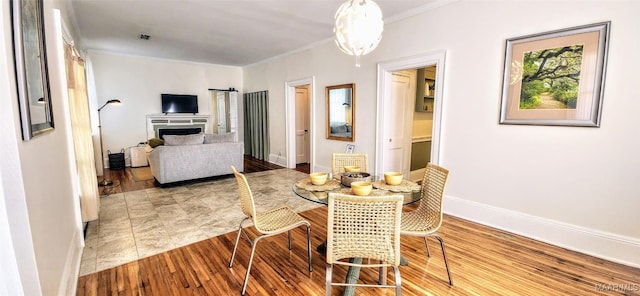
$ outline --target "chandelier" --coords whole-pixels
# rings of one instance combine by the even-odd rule
[[[369,53],[375,49],[381,40],[384,23],[382,19],[382,12],[378,5],[372,0],[348,0],[340,6],[335,15],[335,24],[334,28],[335,38],[335,42],[342,52],[356,57],[356,67],[360,66],[359,58]]]

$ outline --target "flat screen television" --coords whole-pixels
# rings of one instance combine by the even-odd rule
[[[192,114],[198,113],[198,108],[197,95],[168,94],[161,94],[162,108],[162,113],[194,113]]]

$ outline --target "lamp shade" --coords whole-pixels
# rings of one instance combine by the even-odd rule
[[[99,112],[106,106],[110,104],[118,105],[122,104],[120,100],[118,99],[113,99],[109,100],[103,105],[98,109],[98,113]]]
[[[356,66],[359,66],[359,57],[367,54],[374,50],[381,41],[384,24],[381,10],[377,4],[371,0],[349,0],[342,4],[337,11],[335,15],[335,24],[334,29],[335,37],[335,41],[339,49],[347,54],[356,56]]]

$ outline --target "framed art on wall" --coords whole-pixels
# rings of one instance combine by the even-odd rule
[[[355,147],[355,145],[351,144],[347,144],[346,147],[346,153],[354,153]]]
[[[51,105],[44,30],[43,0],[11,0],[11,6],[15,69],[23,140],[27,141],[34,137],[53,130],[54,126]]]
[[[531,35],[506,40],[500,122],[506,124],[576,126],[599,127],[605,78],[610,21],[589,25]]]

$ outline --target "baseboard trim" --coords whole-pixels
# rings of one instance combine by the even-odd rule
[[[78,279],[84,241],[82,229],[77,228],[69,244],[65,265],[60,283],[58,295],[75,295],[77,288],[77,279]]]
[[[634,238],[574,225],[492,206],[452,196],[445,196],[444,212],[457,217],[517,234],[589,255],[633,267],[640,268],[640,240]]]
[[[271,153],[269,156],[269,162],[280,166],[287,167],[287,162],[286,158],[280,155]]]

